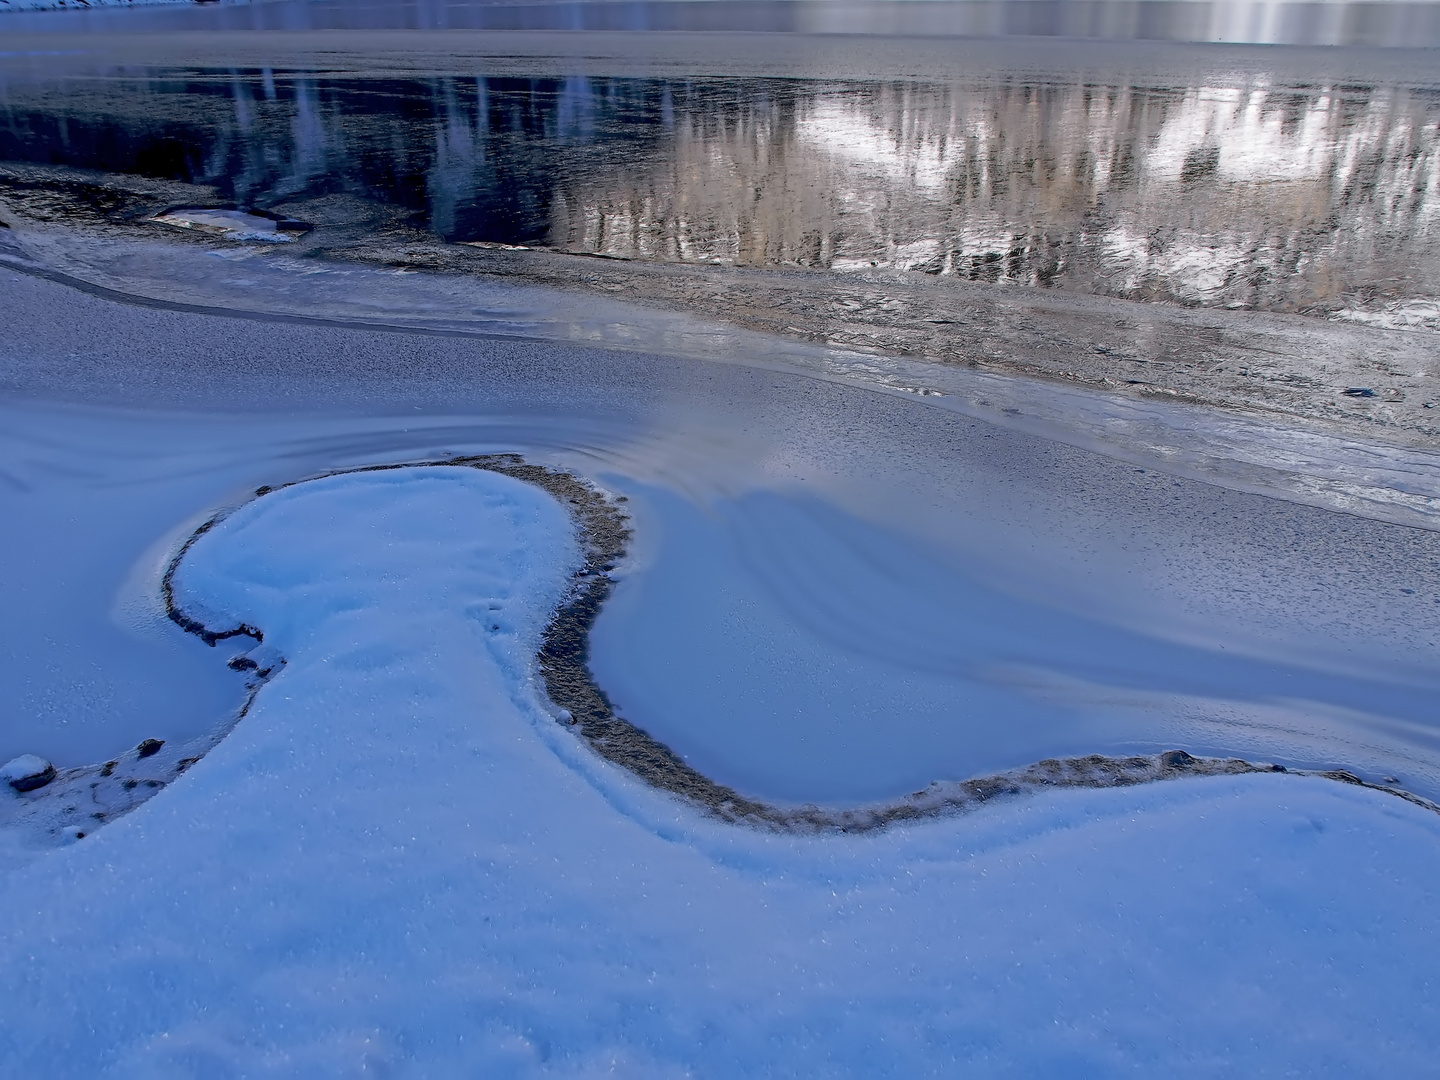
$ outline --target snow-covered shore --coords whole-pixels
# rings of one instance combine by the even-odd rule
[[[1428,1068],[1440,1024],[1427,974],[1439,960],[1440,816],[1381,794],[1302,777],[1252,776],[1054,794],[865,837],[784,837],[710,823],[596,758],[537,700],[528,672],[545,623],[577,555],[565,512],[540,490],[491,472],[442,468],[349,474],[294,486],[246,505],[196,543],[176,577],[177,595],[218,619],[256,624],[289,660],[233,733],[157,800],[84,841],[5,876],[0,1059],[39,1075],[632,1075],[1115,1075],[1163,1068],[1173,1075],[1376,1075]]]

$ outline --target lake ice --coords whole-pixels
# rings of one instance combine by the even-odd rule
[[[1396,776],[1425,794],[1435,790],[1434,717],[1437,535],[1179,478],[957,414],[939,405],[780,371],[546,345],[398,335],[360,328],[288,327],[278,341],[267,324],[124,308],[104,300],[66,297],[70,317],[42,314],[62,288],[35,282],[12,293],[35,325],[18,326],[34,386],[53,399],[92,335],[107,341],[105,359],[86,362],[88,394],[152,395],[147,411],[13,399],[6,407],[13,512],[32,521],[6,566],[33,615],[7,624],[12,694],[4,753],[43,752],[70,766],[107,758],[144,738],[195,736],[224,719],[240,691],[222,659],[170,628],[155,605],[159,571],[186,529],[254,488],[348,465],[503,450],[578,469],[628,498],[637,533],[625,579],[594,633],[595,671],[627,716],[727,783],[781,801],[873,799],[1059,754],[1188,748]],[[33,706],[32,671],[59,651],[80,659],[56,681],[98,688],[70,698],[63,725]],[[180,329],[196,347],[154,363],[142,342]],[[366,360],[343,375],[318,374],[307,357],[332,352]],[[95,535],[109,540],[81,578],[66,569]],[[284,412],[296,392],[320,403],[321,412]],[[233,360],[218,368],[207,360],[213,339]]]

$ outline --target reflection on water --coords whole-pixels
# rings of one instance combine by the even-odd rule
[[[0,157],[129,172],[212,185],[235,203],[271,207],[341,193],[398,207],[446,240],[534,246],[632,259],[849,271],[891,270],[1188,304],[1349,315],[1396,324],[1440,326],[1436,295],[1440,88],[1421,85],[1282,81],[1254,72],[1192,85],[993,74],[943,84],[868,80],[444,77],[421,79],[331,77],[266,70],[113,72],[103,78],[0,84]]]
[[[1433,47],[1440,43],[1440,6],[1430,0],[1184,0],[792,0],[234,0],[221,0],[200,6],[164,5],[148,8],[78,10],[9,15],[10,24],[23,29],[104,31],[389,30],[709,31],[987,38],[1029,37],[1095,40]],[[82,9],[87,0],[59,0]]]

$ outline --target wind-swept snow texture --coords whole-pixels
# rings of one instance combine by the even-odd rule
[[[0,878],[0,1074],[22,1076],[801,1076],[1424,1075],[1439,1049],[1440,816],[1380,793],[1305,777],[1252,776],[1061,792],[867,836],[775,834],[711,822],[602,761],[547,712],[535,692],[531,666],[547,617],[564,594],[579,554],[564,510],[540,490],[494,472],[442,467],[342,474],[285,488],[238,509],[194,544],[174,578],[178,599],[217,624],[251,623],[288,660],[231,735],[163,793],[114,825]]]

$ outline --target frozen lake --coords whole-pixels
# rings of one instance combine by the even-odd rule
[[[1435,994],[1440,762],[1440,369],[1433,223],[1440,182],[1434,54],[1439,37],[1440,5],[1186,3],[389,3],[280,0],[0,17],[0,762],[29,751],[61,768],[47,786],[0,793],[0,1072],[41,1076],[1005,1076],[1422,1075],[1436,1058]],[[586,682],[552,615],[576,585],[604,593],[588,642],[592,680],[657,747],[566,689]],[[1292,768],[1151,756],[1059,763],[1070,755],[1147,755],[1172,748]],[[212,650],[167,618],[166,599],[190,626],[225,634]],[[1025,797],[993,774],[1036,764]],[[610,569],[621,510],[634,534]]]

